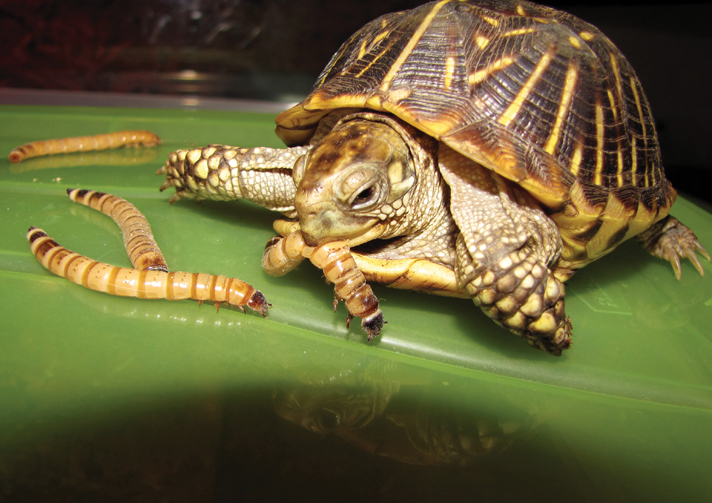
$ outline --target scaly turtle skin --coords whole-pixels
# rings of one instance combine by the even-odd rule
[[[471,297],[493,320],[526,339],[531,345],[556,355],[570,346],[571,324],[564,311],[564,280],[635,235],[650,253],[671,261],[679,277],[679,258],[689,257],[702,274],[696,250],[710,259],[690,229],[668,215],[676,194],[663,172],[655,127],[647,100],[633,69],[615,46],[596,28],[568,14],[522,1],[442,1],[375,19],[350,38],[333,57],[306,100],[277,117],[277,133],[291,149],[240,149],[218,146],[175,153],[161,171],[169,176],[163,188],[176,187],[174,200],[186,197],[221,199],[245,198],[286,215],[290,220],[274,224],[281,235],[300,230],[309,247],[340,239],[349,242],[359,268],[368,280],[445,295]]]

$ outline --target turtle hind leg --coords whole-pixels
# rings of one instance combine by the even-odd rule
[[[667,260],[671,263],[677,279],[681,279],[681,272],[680,259],[686,257],[691,261],[700,274],[704,276],[704,270],[697,254],[698,252],[709,261],[710,256],[691,229],[686,226],[674,217],[668,216],[653,225],[645,231],[635,237],[651,255]]]
[[[565,286],[528,246],[510,252],[497,262],[477,271],[472,262],[467,263],[468,257],[463,238],[459,238],[457,243],[458,255],[467,265],[459,271],[461,281],[474,301],[488,317],[517,335],[524,337],[531,346],[559,357],[571,344],[572,325],[565,313]]]

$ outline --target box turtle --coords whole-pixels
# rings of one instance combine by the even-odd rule
[[[664,175],[654,122],[643,90],[629,62],[599,30],[569,14],[519,0],[442,0],[407,11],[387,14],[369,23],[343,44],[319,77],[309,97],[277,117],[277,134],[290,149],[242,149],[217,145],[174,153],[161,171],[169,178],[163,186],[177,188],[172,200],[191,197],[225,200],[244,198],[287,216],[274,224],[282,237],[298,231],[308,247],[343,239],[350,246],[359,269],[367,279],[396,287],[471,299],[494,321],[526,339],[530,345],[556,355],[570,346],[571,324],[564,310],[565,281],[580,268],[610,252],[623,241],[635,236],[650,253],[670,261],[680,277],[680,258],[688,257],[703,274],[696,252],[710,258],[690,229],[668,214],[677,194]]]

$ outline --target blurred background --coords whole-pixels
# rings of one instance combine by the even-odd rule
[[[255,100],[290,104],[301,100],[339,45],[365,23],[384,13],[411,8],[424,2],[417,0],[301,0],[297,2],[286,0],[0,0],[0,88],[85,91]],[[712,123],[712,95],[708,92],[712,78],[712,33],[707,22],[712,16],[712,4],[649,5],[641,2],[568,2],[546,2],[551,6],[572,13],[593,24],[609,36],[633,64],[648,95],[658,126],[664,161],[670,179],[678,189],[697,198],[712,200]]]

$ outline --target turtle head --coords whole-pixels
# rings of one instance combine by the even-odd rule
[[[294,171],[294,179],[298,187],[295,202],[302,232],[307,243],[314,246],[338,239],[347,240],[353,246],[381,237],[387,229],[390,220],[403,214],[406,205],[403,199],[415,184],[416,179],[407,140],[400,131],[392,126],[393,119],[370,120],[370,114],[361,114],[343,119],[310,152],[297,162]]]

